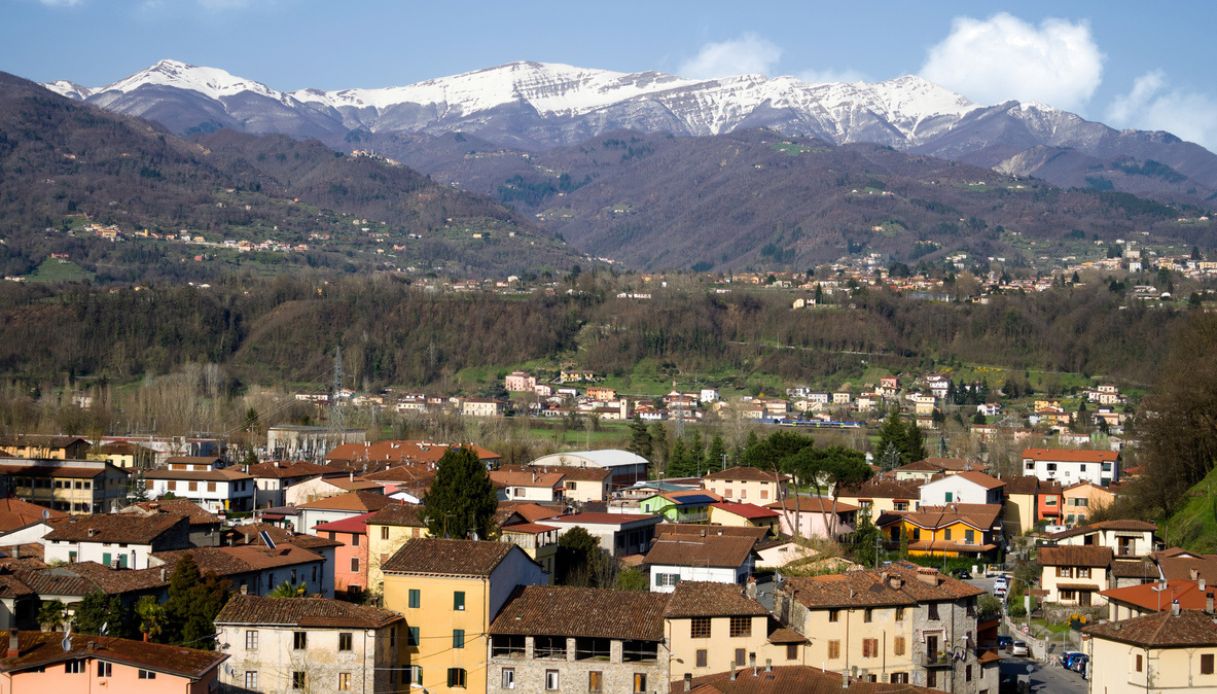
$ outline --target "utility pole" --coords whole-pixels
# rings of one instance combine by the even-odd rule
[[[340,343],[335,349],[333,372],[333,381],[331,386],[330,397],[329,426],[331,438],[330,445],[335,446],[341,442],[344,425],[343,413],[339,403],[339,396],[342,388],[343,378],[342,353]]]

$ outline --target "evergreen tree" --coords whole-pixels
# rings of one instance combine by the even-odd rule
[[[665,476],[670,458],[670,451],[666,428],[662,422],[656,421],[650,426],[650,433],[652,441],[652,452],[655,457],[651,460],[654,464],[653,469],[661,476]]]
[[[901,447],[901,456],[905,463],[915,462],[924,459],[926,455],[924,444],[924,438],[921,430],[914,419],[909,419],[905,428],[903,443]]]
[[[707,452],[706,459],[707,469],[718,469],[724,467],[724,459],[726,455],[726,450],[724,440],[720,434],[715,434]]]
[[[72,623],[74,632],[84,634],[126,636],[126,615],[119,596],[108,596],[100,590],[87,594],[76,607]]]
[[[67,614],[66,605],[58,600],[52,600],[50,601],[44,601],[41,605],[36,618],[39,625],[44,629],[50,631],[58,631],[62,629],[67,620]]]
[[[188,553],[175,567],[170,579],[168,598],[164,606],[164,622],[160,637],[161,642],[208,650],[213,647],[215,631],[214,619],[229,597],[228,583],[211,572],[203,576],[193,558]]]
[[[666,476],[671,477],[681,477],[693,474],[692,469],[687,451],[684,437],[677,437],[673,443]]]
[[[693,471],[692,474],[704,473],[706,469],[705,460],[705,452],[703,440],[700,431],[695,429],[690,435],[686,448],[687,467]]]
[[[555,582],[560,585],[569,585],[589,587],[610,587],[611,583],[601,586],[611,566],[612,561],[599,546],[599,538],[593,536],[583,528],[576,527],[562,535],[559,539],[555,565]]]
[[[904,458],[906,431],[900,415],[898,409],[893,409],[884,421],[879,430],[879,440],[876,448],[878,464],[885,470],[889,470],[911,461]]]
[[[866,566],[876,567],[878,555],[882,542],[882,533],[871,520],[869,513],[861,513],[853,537],[853,559]]]
[[[484,465],[470,448],[462,447],[445,452],[438,462],[436,476],[430,490],[425,497],[421,516],[432,537],[467,538],[475,534],[482,539],[489,538],[494,529],[494,515],[498,507],[497,495]]]
[[[631,441],[628,449],[633,453],[649,460],[651,459],[652,451],[652,439],[646,425],[637,415],[630,422],[629,426],[631,433]]]

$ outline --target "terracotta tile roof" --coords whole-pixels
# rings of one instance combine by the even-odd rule
[[[438,443],[416,440],[383,440],[368,444],[343,444],[329,451],[325,456],[327,461],[349,462],[354,463],[367,461],[437,463],[447,450],[463,447],[471,448],[481,461],[498,460],[502,457],[496,452],[471,444],[452,444]]]
[[[19,656],[0,659],[0,672],[12,672],[60,663],[70,660],[90,658],[183,677],[193,680],[200,680],[230,656],[216,652],[102,636],[78,634],[73,635],[69,651],[62,648],[63,633],[23,631],[19,633]],[[10,632],[0,632],[0,640],[7,644]]]
[[[527,502],[500,502],[499,509],[517,513],[523,518],[529,522],[533,522],[557,517],[564,514],[564,507],[560,506],[550,506]]]
[[[144,569],[112,569],[102,564],[94,562],[78,562],[67,567],[70,571],[93,583],[101,590],[110,595],[155,590],[168,585],[169,571],[164,571],[159,567]]]
[[[86,516],[75,516],[54,521],[53,528],[43,539],[50,541],[145,544],[149,544],[171,531],[178,526],[188,526],[188,520],[185,515],[167,513],[146,517],[134,514],[101,514]]]
[[[329,532],[367,535],[367,519],[374,514],[372,512],[360,515],[315,525],[313,529],[318,532]]]
[[[268,523],[246,523],[234,526],[225,531],[239,536],[243,544],[253,543],[262,544],[259,533],[264,532],[268,533],[272,540],[277,543],[285,543],[292,539],[293,533],[279,526]]]
[[[191,555],[203,573],[212,572],[220,576],[229,576],[274,568],[292,566],[323,561],[323,557],[312,550],[290,544],[279,544],[275,550],[259,545],[252,544],[230,547],[205,547],[154,553],[152,556],[169,567],[170,574],[174,565],[188,554]]]
[[[769,532],[768,528],[763,527],[692,524],[662,523],[656,526],[656,537],[667,536],[724,536],[747,537],[758,541],[767,536]]]
[[[436,472],[432,469],[428,469],[411,464],[399,464],[362,475],[361,479],[369,481],[408,483],[414,484],[427,483],[435,478]]]
[[[187,499],[162,499],[162,500],[138,502],[120,511],[130,513],[137,509],[141,510],[150,514],[157,513],[164,513],[184,515],[188,517],[190,526],[217,526],[221,524],[219,517],[209,512],[197,504]]]
[[[249,466],[247,472],[255,478],[286,479],[297,479],[332,475],[336,472],[333,468],[308,462],[301,461],[292,463],[272,462],[261,463]]]
[[[1063,539],[1105,530],[1135,532],[1156,532],[1157,528],[1156,524],[1149,522],[1132,519],[1103,521],[1087,525],[1080,526],[1057,533],[1049,535],[1049,539]]]
[[[377,511],[391,504],[400,503],[382,494],[363,491],[354,491],[313,501],[298,506],[299,509],[322,510],[353,511],[366,513]]]
[[[490,575],[512,550],[521,551],[514,544],[503,542],[429,538],[422,538],[409,541],[381,566],[384,573],[402,573],[482,577]]]
[[[848,688],[844,687],[843,676],[835,672],[828,672],[809,666],[773,666],[770,671],[761,667],[754,676],[752,668],[736,669],[736,678],[732,680],[730,671],[694,678],[691,683],[691,694],[839,694],[844,691],[853,694],[897,694],[930,693],[938,690],[908,684],[874,683],[851,679]],[[682,694],[685,690],[685,682],[678,680],[671,683],[670,694]]]
[[[1158,563],[1167,579],[1193,579],[1193,570],[1196,578],[1203,578],[1217,586],[1217,555],[1201,555],[1199,556],[1163,556],[1158,558]]]
[[[746,503],[717,502],[711,505],[711,507],[730,513],[749,520],[760,520],[779,517],[779,513],[773,510],[752,504]]]
[[[71,461],[50,465],[23,465],[21,459],[8,458],[3,460],[4,464],[0,469],[4,475],[46,478],[92,479],[111,471],[127,475],[126,471],[110,465],[75,464]]]
[[[368,516],[366,523],[370,525],[380,525],[402,527],[425,527],[425,523],[421,519],[421,507],[414,504],[396,502],[387,505]]]
[[[653,521],[658,524],[662,517],[649,514],[626,514],[599,512],[582,512],[577,514],[564,515],[549,519],[550,522],[575,524],[576,525],[586,524],[603,525],[623,525],[641,521]]]
[[[740,481],[752,481],[775,482],[774,473],[753,467],[737,466],[705,475],[704,479],[709,480]]]
[[[505,533],[539,534],[541,533],[559,530],[557,527],[548,525],[529,523],[515,523],[500,528],[500,532]]]
[[[359,491],[368,491],[379,490],[374,492],[383,495],[384,484],[380,481],[370,480],[362,478],[349,479],[341,478],[330,478],[325,481],[332,486],[352,492]]]
[[[648,565],[733,568],[738,567],[746,562],[753,552],[756,540],[750,537],[728,536],[663,535],[656,538],[642,563]]]
[[[953,475],[961,479],[965,479],[987,490],[997,489],[1005,486],[1007,484],[1002,480],[994,477],[982,472],[976,471],[964,471]]]
[[[773,509],[783,509],[807,513],[832,513],[835,507],[835,513],[847,513],[857,511],[859,507],[849,503],[839,500],[834,504],[832,498],[816,496],[800,496],[796,499],[792,497],[782,501],[777,501],[767,504],[766,508]]]
[[[1088,463],[1111,462],[1117,460],[1118,453],[1108,450],[1069,449],[1029,448],[1022,451],[1022,458],[1027,459],[1062,462],[1075,462]]]
[[[217,625],[223,624],[328,628],[377,629],[405,620],[401,615],[393,611],[335,600],[316,597],[283,599],[234,594],[220,611],[215,620]]]
[[[874,478],[858,486],[842,486],[837,493],[839,498],[866,499],[885,498],[909,500],[919,499],[921,483],[915,480],[900,481],[892,479]]]
[[[1113,552],[1109,547],[1093,545],[1073,546],[1061,545],[1040,547],[1037,552],[1037,562],[1043,566],[1074,566],[1104,568],[1112,562]]]
[[[1108,569],[1112,577],[1119,578],[1137,578],[1147,580],[1158,578],[1158,569],[1154,562],[1146,558],[1129,559],[1115,558]]]
[[[16,434],[10,435],[0,435],[0,446],[7,447],[65,448],[80,442],[89,443],[86,439],[80,437],[64,435]]]
[[[1208,599],[1217,595],[1217,587],[1207,585],[1203,591],[1196,580],[1168,580],[1164,590],[1158,590],[1163,587],[1159,582],[1103,590],[1099,594],[1117,602],[1132,605],[1151,611],[1170,610],[1173,601],[1178,600],[1182,609],[1197,610],[1204,610]]]
[[[734,584],[692,581],[682,581],[677,584],[664,613],[665,618],[711,617],[724,616],[752,616],[767,615],[768,611],[757,601],[744,595],[742,587]]]
[[[1175,616],[1170,610],[1130,619],[1085,627],[1083,631],[1093,637],[1144,647],[1157,648],[1217,647],[1217,626],[1212,617],[1200,611],[1184,610]]]
[[[253,479],[250,475],[235,469],[227,469],[198,471],[194,470],[174,470],[164,469],[150,470],[143,473],[144,479],[152,479],[198,481],[233,481]]]
[[[36,505],[14,497],[0,499],[0,533],[5,533],[29,526],[46,518],[63,518],[69,515],[63,512]]]
[[[519,588],[490,626],[489,633],[497,635],[539,635],[653,641],[662,641],[664,637],[664,610],[670,597],[665,594],[562,586],[543,586],[531,585]]]
[[[488,473],[492,484],[497,487],[536,487],[552,489],[562,485],[563,475],[559,473],[534,473],[526,471],[496,470]]]
[[[1005,492],[1007,496],[1014,495],[1043,494],[1060,494],[1063,490],[1061,484],[1056,481],[1043,481],[1034,476],[1021,476],[1007,479]]]
[[[788,627],[779,627],[770,632],[767,637],[767,641],[772,644],[792,644],[809,643],[809,639],[804,635],[796,630]]]
[[[860,570],[828,575],[788,578],[786,590],[791,591],[795,600],[809,608],[818,609],[843,608],[854,606],[907,606],[920,603],[950,601],[985,594],[982,589],[940,573],[934,569],[903,562],[897,562],[881,570]]]
[[[215,456],[171,456],[166,458],[165,463],[167,465],[181,464],[194,465],[206,465],[210,466],[217,465],[222,465],[224,461],[220,458]]]
[[[909,543],[908,548],[915,551],[929,551],[946,552],[953,551],[966,554],[989,552],[997,548],[995,544],[969,544],[962,542],[956,542],[940,540],[923,540]]]
[[[917,511],[905,512],[898,514],[910,523],[924,529],[935,529],[944,528],[957,523],[963,523],[979,530],[986,531],[993,529],[1001,516],[1003,507],[998,504],[973,504],[954,503],[941,506],[923,506]]]

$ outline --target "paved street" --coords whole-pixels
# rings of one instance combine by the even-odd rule
[[[1088,690],[1087,682],[1079,674],[1056,667],[1043,667],[1039,664],[1023,658],[1004,657],[1000,664],[1001,677],[1004,683],[1008,678],[1014,682],[1017,675],[1030,675],[1031,691],[1046,694],[1085,694]]]

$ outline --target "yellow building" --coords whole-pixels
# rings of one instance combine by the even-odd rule
[[[389,504],[367,518],[368,568],[367,586],[369,591],[378,595],[383,593],[383,581],[382,564],[387,561],[409,540],[429,537],[429,532],[419,515],[420,507],[410,504]]]
[[[408,542],[381,567],[384,577],[383,607],[402,614],[406,618],[411,683],[435,692],[487,691],[487,635],[491,623],[519,585],[544,585],[547,581],[543,570],[517,546],[502,542],[421,538]]]
[[[999,522],[1003,506],[995,504],[966,504],[958,503],[941,506],[924,506],[919,511],[891,515],[881,520],[879,526],[890,544],[900,544],[902,532],[907,540],[909,554],[915,556],[978,556],[992,553],[1000,542],[1000,527]]]
[[[1090,637],[1086,642],[1086,651],[1090,657],[1090,692],[1104,693],[1184,691],[1201,694],[1216,694],[1217,688],[1217,628],[1212,615],[1198,610],[1182,610],[1177,613],[1168,611],[1116,622],[1110,622],[1083,628]]]
[[[766,528],[770,535],[776,536],[779,532],[779,525],[780,515],[777,511],[752,504],[741,504],[726,502],[720,502],[709,505],[709,524],[731,527],[751,527]]]
[[[146,468],[151,468],[155,460],[155,452],[150,449],[129,442],[119,441],[91,449],[88,455],[88,459],[108,462],[112,465],[121,469]]]
[[[19,435],[0,436],[0,454],[21,458],[55,460],[79,460],[84,458],[90,447],[89,442],[81,437],[57,435]]]
[[[789,477],[785,475],[776,478],[774,473],[751,467],[740,466],[726,469],[706,475],[703,481],[703,488],[720,496],[724,501],[745,503],[766,504],[784,497]]]
[[[8,495],[42,506],[75,514],[105,513],[110,511],[112,505],[123,502],[126,498],[128,489],[128,474],[103,461],[1,459],[0,464],[0,485],[7,484]]]
[[[1045,602],[1069,605],[1089,606],[1093,604],[1106,604],[1106,597],[1101,594],[1109,584],[1108,574],[1113,558],[1112,550],[1107,547],[1091,545],[1083,546],[1058,545],[1038,548],[1036,560],[1041,566],[1040,588],[1046,592]]]
[[[665,636],[670,649],[672,680],[688,676],[696,677],[750,664],[781,666],[803,664],[808,640],[795,630],[783,627],[769,616],[768,610],[753,598],[747,597],[740,586],[733,584],[683,581],[676,586],[664,612]]]
[[[842,487],[837,494],[838,501],[858,507],[859,519],[864,515],[868,515],[873,523],[877,523],[883,514],[916,510],[919,505],[921,483],[915,480],[902,481],[886,479],[873,479],[860,485],[849,487]]]
[[[1062,511],[1064,524],[1071,527],[1079,525],[1086,525],[1089,521],[1090,515],[1112,504],[1116,498],[1116,494],[1109,488],[1102,487],[1091,482],[1078,482],[1064,489],[1062,493],[1064,507]]]

